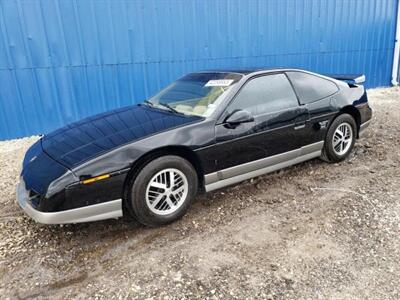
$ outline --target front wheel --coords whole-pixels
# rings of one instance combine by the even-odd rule
[[[152,226],[157,226],[169,223],[176,220],[184,215],[196,195],[198,183],[197,178],[197,174],[191,163],[181,157],[168,155],[156,159],[147,164],[138,174],[131,187],[130,202],[134,215],[139,222],[145,225]]]
[[[328,130],[326,137],[322,154],[322,159],[331,162],[339,162],[345,159],[350,153],[354,146],[357,133],[357,127],[354,119],[351,115],[347,114],[341,114],[334,120]]]

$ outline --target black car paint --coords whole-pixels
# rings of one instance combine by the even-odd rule
[[[23,164],[21,176],[25,179],[25,183],[27,190],[29,190],[32,197],[36,195],[44,195],[46,192],[49,186],[62,177],[69,173],[67,168],[56,162],[45,153],[42,149],[41,140],[39,140],[30,147],[27,152],[24,159]]]
[[[337,84],[339,91],[335,94],[315,102],[255,118],[254,122],[243,123],[233,128],[225,123],[224,109],[244,84],[256,76],[288,71],[293,69],[260,71],[243,71],[242,78],[230,92],[211,117],[207,118],[185,116],[172,112],[136,105],[95,116],[67,126],[48,135],[34,145],[26,154],[22,176],[28,189],[41,199],[32,198],[38,210],[48,212],[65,210],[122,198],[129,169],[148,153],[165,148],[184,149],[195,154],[202,169],[202,174],[207,174],[264,157],[288,151],[305,145],[324,140],[328,126],[321,127],[320,122],[331,122],[340,111],[347,108],[357,110],[362,124],[371,118],[371,110],[368,106],[366,92],[362,86],[351,87],[346,83],[338,80],[330,79]],[[116,129],[119,121],[113,115],[126,111],[145,112],[148,116],[142,121],[148,122],[153,118],[147,114],[169,119],[171,126],[166,126],[160,122],[158,127],[150,126],[140,134],[135,133],[130,136],[121,137],[121,130]],[[92,147],[97,143],[80,134],[79,126],[95,121],[99,127],[99,119],[103,123],[112,123],[107,130],[98,134],[102,142]],[[99,175],[111,172],[111,178],[86,185],[80,184],[80,179]],[[67,148],[59,149],[59,141],[69,144]],[[140,122],[135,121],[130,127],[139,126]],[[76,150],[80,155],[71,155]],[[130,132],[125,127],[124,132]]]
[[[218,167],[214,171],[227,168],[265,157],[274,155],[280,152],[286,152],[297,148],[300,140],[294,128],[297,118],[297,108],[292,108],[282,112],[262,115],[255,118],[254,122],[240,124],[234,128],[227,127],[224,123],[216,124],[216,143],[215,150],[218,155],[215,159],[218,161]]]
[[[84,119],[61,128],[43,137],[42,142],[43,150],[52,158],[68,168],[72,169],[96,156],[100,155],[122,145],[136,141],[152,134],[193,122],[201,120],[201,117],[191,116],[185,116],[181,114],[173,114],[164,110],[151,108],[145,105],[135,105],[133,106],[125,107]]]

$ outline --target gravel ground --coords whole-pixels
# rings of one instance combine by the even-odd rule
[[[0,143],[0,298],[78,298],[111,299],[115,298],[186,299],[248,298],[281,299],[400,299],[400,293],[400,151],[400,88],[369,90],[371,106],[374,110],[374,120],[364,137],[358,141],[349,159],[339,164],[327,164],[317,159],[213,193],[200,196],[184,218],[170,225],[154,229],[145,228],[133,221],[123,219],[84,224],[61,226],[41,226],[28,219],[16,204],[14,190],[24,152],[38,138],[34,137]]]

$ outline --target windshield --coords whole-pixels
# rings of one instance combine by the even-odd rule
[[[187,75],[171,84],[147,101],[146,102],[161,108],[173,110],[181,113],[206,117],[212,114],[212,113],[224,97],[227,92],[235,83],[239,81],[242,75],[234,73],[193,73]]]

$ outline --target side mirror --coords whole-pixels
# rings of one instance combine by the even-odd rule
[[[236,126],[242,123],[245,123],[254,121],[254,117],[251,114],[251,113],[245,110],[235,110],[231,115],[226,118],[225,123],[232,126]]]

